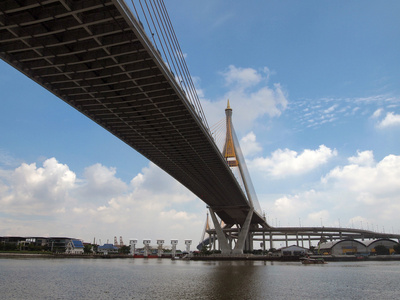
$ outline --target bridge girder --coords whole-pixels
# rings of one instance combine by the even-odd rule
[[[116,0],[50,0],[44,1],[28,0],[22,1],[6,0],[0,2],[0,57],[8,63],[113,134],[153,162],[185,186],[208,205],[217,208],[217,213],[225,223],[243,224],[249,204],[240,187],[216,146],[210,134],[173,75],[139,24],[122,1]],[[255,213],[251,223],[265,223],[261,216]]]

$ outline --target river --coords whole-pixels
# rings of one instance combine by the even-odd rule
[[[132,259],[18,258],[0,258],[0,299],[169,299],[392,299],[399,299],[400,261],[375,262],[332,262],[322,265],[302,265],[298,262],[231,261],[190,261],[162,259]]]

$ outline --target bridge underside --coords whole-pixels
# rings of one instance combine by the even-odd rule
[[[250,208],[246,198],[203,123],[159,53],[151,43],[139,24],[122,1],[114,0],[28,0],[22,1],[6,0],[0,2],[0,57],[8,63],[100,125],[156,164],[184,185],[213,209],[226,224],[243,224]],[[254,213],[251,223],[266,224],[258,213]]]

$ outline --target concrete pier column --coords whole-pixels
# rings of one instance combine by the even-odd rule
[[[144,249],[144,257],[148,257],[149,252],[149,248],[151,241],[150,239],[145,239],[144,241],[143,239]]]
[[[187,253],[190,254],[190,247],[192,243],[192,240],[185,240],[186,250]]]
[[[209,250],[216,250],[216,235],[215,232],[212,236],[212,249]]]
[[[131,239],[129,240],[130,248],[130,255],[134,256],[136,248],[136,245],[138,241],[137,239]]]
[[[157,240],[158,249],[157,253],[158,257],[161,257],[163,252],[162,247],[163,249],[164,240]]]
[[[209,207],[210,215],[212,219],[217,235],[218,239],[218,244],[221,251],[221,253],[226,255],[231,253],[231,250],[229,246],[227,238],[224,233],[220,223],[219,223],[215,214],[215,213],[211,207]]]
[[[263,252],[267,251],[266,250],[266,245],[265,232],[263,232],[263,247],[262,245],[263,249]]]
[[[248,234],[248,249],[251,253],[252,252],[254,248],[253,241],[253,234],[254,233],[250,232]]]
[[[273,247],[273,236],[271,231],[270,233],[270,249],[274,248]]]
[[[235,247],[232,252],[234,254],[243,254],[244,247],[245,245],[245,241],[247,240],[249,233],[251,219],[253,215],[253,209],[250,209],[243,225],[238,235],[237,243],[235,246]]]
[[[177,239],[173,239],[172,241],[171,239],[172,251],[172,257],[173,259],[176,255],[176,247],[178,243],[178,240]]]

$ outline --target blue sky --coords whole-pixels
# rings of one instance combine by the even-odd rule
[[[400,8],[399,1],[267,1],[263,2],[219,1],[165,1],[210,126],[224,117],[224,110],[228,97],[233,109],[233,120],[261,206],[272,225],[346,226],[390,232],[400,232],[398,216],[400,209],[400,58],[400,21],[397,13]],[[104,241],[115,236],[158,239],[189,238],[198,241],[204,225],[206,209],[203,203],[132,149],[3,62],[0,62],[1,114],[0,127],[0,235],[61,235],[72,236],[90,241],[95,237]]]

